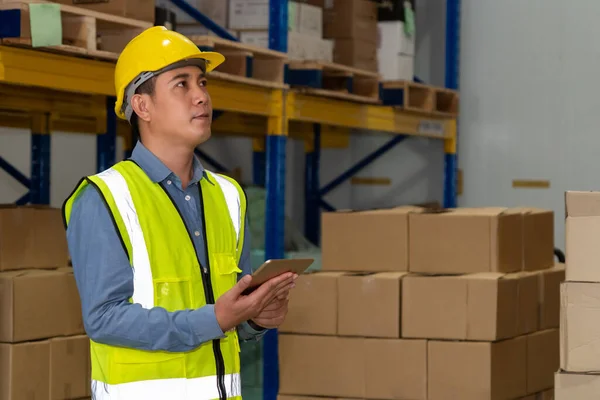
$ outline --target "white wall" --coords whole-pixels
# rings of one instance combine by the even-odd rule
[[[593,0],[566,2],[559,0],[512,0],[496,1],[462,0],[463,14],[462,23],[460,156],[460,165],[464,169],[465,191],[460,202],[464,205],[532,205],[552,208],[555,212],[556,233],[555,244],[564,250],[564,190],[599,190],[600,183],[595,173],[600,167],[600,137],[598,131],[600,120],[597,76],[600,69],[600,50],[595,40],[600,34],[596,16],[600,13],[600,3]],[[514,178],[551,180],[551,189],[513,189],[511,183]]]

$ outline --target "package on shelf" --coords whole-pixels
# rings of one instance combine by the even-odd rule
[[[600,283],[578,282],[572,282],[566,281],[561,284],[561,313],[560,318],[561,348],[561,368],[569,372],[584,373],[589,372],[600,373],[600,359],[598,355],[598,344],[600,340]],[[571,266],[567,264],[567,273]]]
[[[31,340],[45,339],[58,336],[78,335],[84,333],[80,301],[73,275],[68,268],[58,270],[36,270],[0,272],[0,342],[19,342]]]
[[[378,71],[384,80],[412,80],[414,75],[415,35],[409,36],[405,30],[404,23],[400,21],[387,21],[378,23],[379,36],[380,40],[377,49],[377,53]]]
[[[600,282],[600,247],[595,239],[600,235],[600,192],[567,192],[565,197],[566,209],[565,235],[566,239],[566,255],[568,262],[566,276],[566,281],[591,282]]]
[[[333,58],[335,63],[341,64],[369,71],[373,72],[377,72],[378,68],[377,55],[377,46],[367,40],[359,39],[336,38],[334,42],[334,51]]]
[[[95,11],[154,23],[155,19],[155,0],[52,0],[53,2],[81,7]]]
[[[60,209],[41,206],[28,206],[0,205],[0,271],[28,269],[54,268],[68,265],[69,256],[65,232]]]
[[[295,32],[288,32],[288,57],[293,60],[309,60],[333,62],[333,41],[319,38]],[[254,31],[239,31],[240,42],[266,48],[269,46],[269,35],[267,30]]]
[[[326,0],[325,10],[323,16],[323,37],[327,38],[342,39],[360,39],[364,42],[372,43],[376,47],[378,39],[377,22],[377,4],[369,0]]]
[[[0,400],[39,399],[78,399],[90,396],[90,371],[89,338],[84,335],[64,337],[41,341],[27,342],[12,344],[0,343]]]
[[[395,272],[408,270],[409,226],[409,215],[422,212],[424,208],[407,206],[388,209],[357,211],[343,210],[335,212],[327,212],[322,214],[322,270],[369,272]]]
[[[400,338],[401,330],[401,317],[402,279],[406,276],[407,272],[390,272],[386,273],[349,273],[339,277],[338,288],[338,334],[342,336],[376,337],[389,338]]]
[[[552,268],[540,271],[539,275],[540,281],[540,329],[543,330],[551,328],[558,328],[560,325],[560,291],[560,284],[565,281],[565,264],[557,264]]]
[[[286,395],[374,399],[389,400],[401,398],[420,399],[425,400],[427,392],[426,340],[418,340],[356,338],[327,336],[282,334],[279,338],[280,370],[280,393]]]
[[[410,270],[414,272],[459,274],[463,273],[484,272],[515,272],[522,269],[523,252],[522,217],[521,213],[507,208],[461,208],[449,210],[443,210],[410,214]]]
[[[333,272],[318,272],[300,275],[296,281],[296,285],[290,296],[288,307],[288,313],[284,322],[279,328],[279,332],[292,333],[334,335],[338,333],[337,325],[338,307],[338,282],[343,273]]]
[[[586,400],[595,399],[600,391],[600,374],[583,374],[571,373],[563,371],[556,371],[554,384],[555,388],[554,393],[554,400]],[[548,399],[552,399],[550,396]]]
[[[254,29],[263,30],[269,28],[269,0],[230,0],[229,7],[229,28],[235,30],[243,30]],[[322,38],[323,20],[323,10],[317,6],[290,1],[288,4],[288,31],[300,33],[318,38]]]
[[[535,273],[520,272],[512,274],[484,273],[462,275],[428,276],[408,275],[403,279],[402,302],[402,337],[409,338],[472,340],[490,341],[511,338],[535,331],[539,328],[539,278]]]

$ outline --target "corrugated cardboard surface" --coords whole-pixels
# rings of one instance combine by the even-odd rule
[[[560,371],[555,374],[555,400],[586,400],[597,399],[600,392],[600,375],[584,374],[577,374]]]
[[[337,335],[338,295],[338,279],[344,273],[330,272],[320,272],[316,273],[300,275],[296,281],[296,285],[290,296],[288,307],[288,313],[284,323],[280,326],[279,331],[285,333],[298,333],[332,335]]]
[[[377,45],[358,38],[367,37],[371,37],[372,33],[370,33],[371,29],[369,25],[363,26],[357,25],[351,28],[358,32],[355,39],[337,38],[335,40],[333,52],[333,59],[335,63],[341,64],[373,72],[377,72],[378,68],[377,49]]]
[[[571,372],[600,372],[600,324],[600,283],[563,282],[561,286],[561,306],[560,343],[561,369]]]
[[[410,271],[415,272],[455,274],[481,272],[515,272],[522,269],[523,251],[523,241],[522,236],[523,226],[521,214],[504,208],[489,208],[473,209],[465,208],[439,212],[415,213],[410,215],[410,242],[409,257]]]
[[[343,336],[381,337],[400,338],[401,308],[401,296],[402,278],[407,274],[402,272],[396,273],[350,274],[340,277],[339,282],[338,311],[338,333]]]
[[[523,269],[527,271],[532,271],[539,270],[551,267],[554,263],[554,211],[535,208],[519,208],[523,215],[523,249],[524,253],[523,260]]]
[[[402,337],[437,339],[476,340],[495,340],[509,338],[537,330],[539,323],[539,279],[534,273],[521,272],[512,274],[485,273],[456,276],[424,276],[410,275],[403,278],[402,309]]]
[[[423,209],[416,207],[400,207],[394,209],[363,211],[343,211],[323,213],[322,220],[322,270],[347,271],[368,271],[375,272],[408,271],[408,217],[409,213],[419,212]]]
[[[540,279],[540,329],[558,328],[560,324],[560,284],[565,281],[565,264],[558,264],[554,267],[543,271],[538,275]]]
[[[75,282],[73,275],[65,271],[37,270],[13,271],[0,273],[0,342],[15,342],[47,338],[64,335],[75,335],[84,333],[80,303]]]
[[[560,354],[559,350],[560,344],[559,333],[559,329],[552,329],[534,333],[527,336],[527,393],[534,393],[541,392],[554,386],[554,373],[559,369],[560,361]]]
[[[84,335],[50,339],[50,386],[51,400],[73,399],[77,399],[91,396],[90,383],[91,375],[90,352],[90,342],[88,337]]]
[[[0,400],[26,400],[49,399],[50,378],[49,369],[49,361],[50,347],[48,341],[36,342],[13,344],[8,344],[0,343]]]
[[[393,399],[408,398],[419,400],[426,400],[426,340],[370,339],[323,336],[285,335],[280,336],[279,343],[280,365],[280,394],[328,397]]]
[[[496,342],[452,342],[428,341],[428,400],[455,400],[512,399],[526,396],[526,338],[522,336],[517,338]]]
[[[600,235],[600,192],[567,192],[566,197],[567,216],[565,225],[566,247],[566,257],[569,263],[566,273],[566,280],[584,282],[600,282],[600,246],[598,246],[597,239]]]
[[[54,268],[68,265],[68,251],[65,232],[63,226],[60,209],[38,206],[17,207],[10,205],[0,205],[0,271],[42,268]]]

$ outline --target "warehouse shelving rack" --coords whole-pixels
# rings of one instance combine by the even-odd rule
[[[321,207],[332,211],[332,206],[322,200],[323,195],[408,137],[434,137],[445,141],[444,207],[456,207],[457,151],[457,124],[454,118],[423,116],[384,106],[362,104],[307,95],[290,90],[263,88],[214,78],[209,86],[217,116],[216,125],[222,122],[227,131],[235,134],[255,137],[254,168],[254,182],[267,187],[265,258],[284,258],[284,206],[286,142],[291,126],[301,127],[293,132],[312,144],[306,156],[306,188],[307,236],[317,241]],[[97,138],[97,171],[103,170],[115,163],[115,146],[117,134],[129,139],[128,125],[117,120],[114,111],[113,63],[0,45],[0,126],[30,129],[32,133],[31,144],[31,178],[27,177],[0,156],[0,167],[30,190],[27,194],[16,200],[17,204],[50,204],[50,153],[51,133],[55,131],[94,134]],[[393,136],[389,142],[321,189],[318,177],[322,131],[331,127],[353,128],[378,132]],[[459,57],[460,0],[446,0],[446,87],[458,90]],[[278,389],[278,349],[277,330],[272,330],[265,336],[263,350],[263,392],[265,400],[275,400]],[[270,0],[269,47],[274,50],[287,52],[287,0]],[[227,32],[182,0],[170,0],[220,36],[229,37]],[[255,126],[244,123],[248,116],[255,116],[263,122]],[[219,169],[223,169],[216,160],[207,159]],[[125,148],[132,149],[129,142]]]

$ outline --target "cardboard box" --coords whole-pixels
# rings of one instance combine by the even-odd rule
[[[313,5],[307,4],[296,3],[297,11],[297,32],[306,35],[316,38],[321,39],[323,35],[323,9]]]
[[[338,334],[342,336],[377,337],[399,338],[401,331],[401,314],[402,278],[407,274],[402,272],[378,273],[352,274],[339,277],[338,300]]]
[[[280,371],[280,394],[287,395],[354,398],[375,398],[385,400],[389,399],[408,398],[420,400],[426,400],[426,340],[376,339],[350,338],[327,336],[308,336],[283,334],[279,339]]]
[[[515,272],[522,269],[523,246],[522,235],[522,217],[520,213],[504,208],[463,208],[459,209],[434,211],[410,215],[410,271],[415,272],[450,274],[482,272]]]
[[[322,270],[370,272],[408,271],[408,217],[410,213],[419,212],[423,209],[416,207],[401,207],[392,209],[363,211],[343,211],[322,213]]]
[[[561,319],[560,324],[561,350],[561,369],[571,372],[600,372],[600,358],[597,354],[600,350],[600,283],[574,282],[563,282],[561,286]]]
[[[155,17],[155,1],[151,0],[53,0],[53,2],[80,7],[95,11],[129,18],[154,23]]]
[[[83,334],[84,332],[80,302],[74,278],[71,273],[60,271],[30,270],[26,271],[13,271],[0,273],[0,342],[18,342],[30,340],[43,339],[58,336]]]
[[[229,11],[229,28],[235,30],[268,30],[269,26],[269,0],[230,0]],[[323,20],[323,9],[312,5],[290,1],[288,4],[288,31],[295,32],[317,38],[322,38]]]
[[[527,393],[537,393],[554,387],[554,374],[559,369],[560,363],[560,342],[558,329],[551,329],[533,333],[527,336]]]
[[[296,281],[296,285],[290,296],[287,315],[284,323],[278,328],[281,333],[294,333],[336,335],[338,331],[338,286],[339,278],[344,273],[328,272],[315,273],[300,275]]]
[[[77,399],[91,396],[90,384],[91,380],[90,341],[88,337],[84,335],[77,336],[54,338],[49,340],[50,348],[50,400]]]
[[[30,206],[18,207],[11,205],[1,205],[0,210],[0,271],[28,269],[51,268],[66,266],[68,262],[69,256],[65,232],[60,209],[38,206]]]
[[[530,271],[541,270],[549,268],[553,266],[555,262],[554,257],[554,212],[551,210],[527,207],[521,207],[516,209],[522,213],[523,219],[523,270]]]
[[[510,338],[537,330],[539,317],[538,305],[539,293],[539,278],[531,273],[520,272],[512,274],[484,273],[456,276],[421,276],[409,275],[403,279],[402,302],[402,338],[417,338],[491,341]]]
[[[377,47],[365,40],[353,39],[341,39],[339,38],[334,40],[334,62],[356,68],[374,72],[377,72],[378,68],[377,53]]]
[[[526,338],[523,336],[512,339],[495,342],[462,342],[428,341],[428,399],[435,400],[457,399],[466,400],[501,399],[512,399],[526,396],[527,373],[526,368]]]
[[[567,215],[565,224],[566,250],[565,254],[569,264],[566,273],[566,281],[591,282],[600,282],[600,246],[598,246],[596,238],[600,235],[600,192],[567,192],[565,201]]]
[[[379,49],[391,55],[396,55],[415,56],[415,36],[408,36],[405,30],[405,26],[404,22],[398,21],[388,21],[384,22],[378,22],[378,28],[380,41],[379,42]]]
[[[228,1],[220,0],[188,0],[188,3],[216,23],[225,28],[227,27],[228,9]],[[169,8],[171,8],[174,12],[176,16],[177,27],[179,28],[188,25],[194,25],[201,26],[197,21],[182,10],[175,6]]]
[[[541,393],[539,393],[536,400],[554,400],[555,398],[555,391],[554,389],[550,389]]]
[[[555,388],[554,395],[555,400],[588,400],[597,398],[598,393],[600,393],[600,375],[590,374],[580,374],[570,373],[563,371],[558,371],[555,375]]]
[[[377,15],[377,6],[374,2],[367,0],[335,0],[326,5],[323,17],[323,37],[331,39],[357,39],[372,44],[376,47],[378,40]]]
[[[50,399],[50,390],[49,358],[50,348],[48,340],[39,342],[31,342],[15,344],[0,343],[0,400],[17,400]]]
[[[538,275],[540,279],[540,329],[543,330],[553,328],[558,328],[560,324],[560,284],[565,281],[565,264],[557,264],[553,268],[541,271]]]
[[[333,42],[330,40],[322,39],[294,32],[288,32],[288,57],[293,60],[315,60],[333,62]],[[241,31],[239,37],[241,42],[264,48],[268,48],[269,44],[269,36],[268,31],[262,30],[257,31]]]

